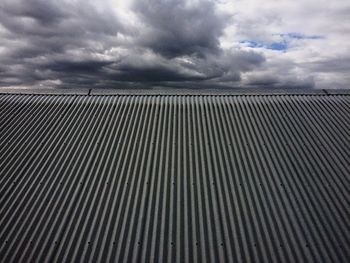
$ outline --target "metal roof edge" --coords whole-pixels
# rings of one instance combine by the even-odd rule
[[[335,89],[308,89],[304,90],[298,89],[22,89],[0,88],[0,94],[13,94],[36,95],[95,95],[141,95],[145,96],[168,95],[177,95],[181,96],[192,95],[235,95],[240,96],[249,95],[253,96],[260,95],[350,95],[350,90],[342,89],[343,90]]]
[[[89,95],[89,89],[22,89],[0,88],[0,94],[14,94],[33,95]]]

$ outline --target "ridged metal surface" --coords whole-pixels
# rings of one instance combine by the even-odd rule
[[[350,262],[350,96],[293,95],[279,96],[128,96],[94,96],[0,95],[0,262],[231,262]]]

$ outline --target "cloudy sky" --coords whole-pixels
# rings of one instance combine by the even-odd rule
[[[188,87],[196,88],[215,87],[280,88],[350,88],[350,1],[344,0],[143,0],[0,0],[0,87],[79,88]]]

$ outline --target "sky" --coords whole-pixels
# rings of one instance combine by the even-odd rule
[[[175,88],[247,88],[350,89],[350,1],[344,0],[186,0],[0,0],[0,88],[150,88],[154,87]]]

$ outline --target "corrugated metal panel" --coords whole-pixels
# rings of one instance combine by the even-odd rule
[[[141,261],[174,262],[350,262],[350,96],[265,96],[90,96],[0,95],[0,262],[107,262],[137,262]]]

